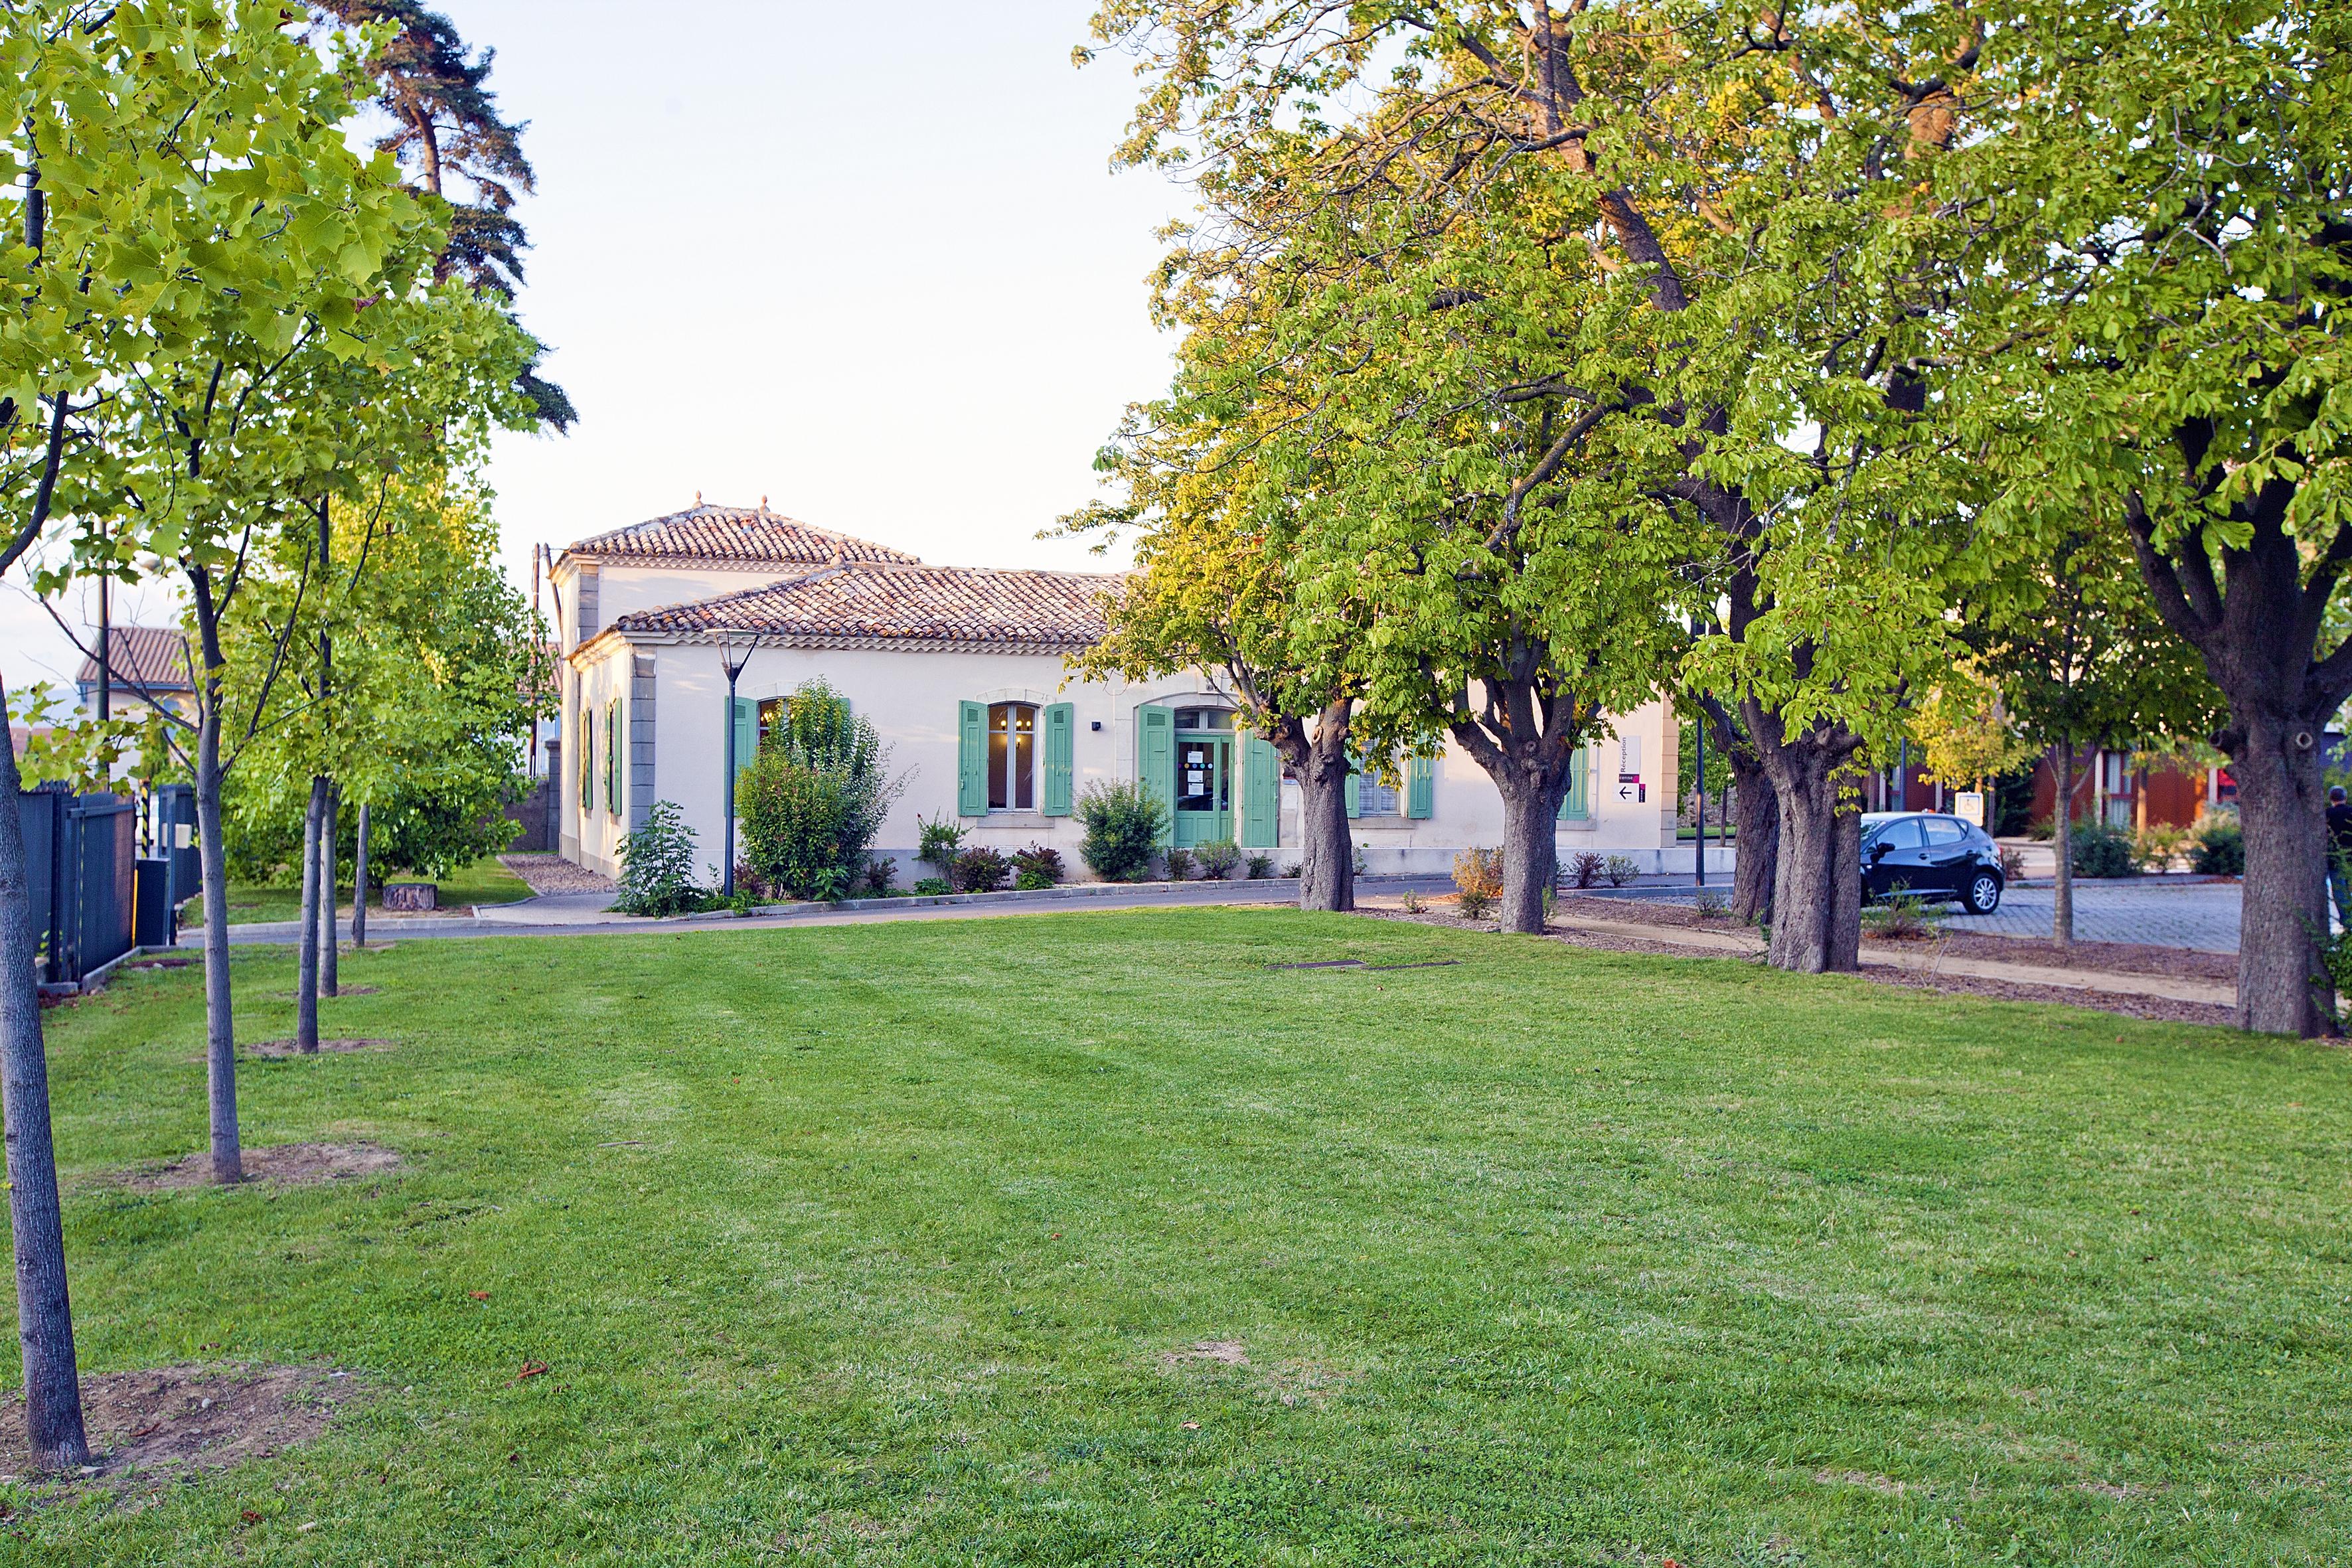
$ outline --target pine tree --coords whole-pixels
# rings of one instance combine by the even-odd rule
[[[535,191],[535,175],[520,144],[527,123],[504,119],[485,83],[496,60],[494,48],[473,55],[449,18],[413,0],[314,0],[318,10],[346,26],[391,22],[398,31],[369,63],[378,86],[376,103],[394,123],[376,143],[413,173],[417,185],[451,204],[448,240],[436,264],[436,279],[461,276],[475,291],[511,302],[524,278],[520,253],[529,247],[525,228],[511,212],[518,195]],[[563,389],[538,374],[536,355],[519,381],[545,424],[567,431],[578,416]]]

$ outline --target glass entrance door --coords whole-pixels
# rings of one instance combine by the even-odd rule
[[[1183,848],[1232,838],[1232,735],[1179,731],[1175,743],[1176,763],[1173,844]]]

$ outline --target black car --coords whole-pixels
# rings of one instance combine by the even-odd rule
[[[1863,816],[1862,869],[1865,902],[1904,891],[1933,902],[1957,900],[1967,912],[1988,915],[1997,910],[2007,881],[1995,842],[1982,829],[1963,819],[1939,813],[1870,813]]]

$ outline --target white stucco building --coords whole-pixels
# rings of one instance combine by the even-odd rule
[[[557,553],[552,566],[563,674],[560,852],[596,871],[616,873],[619,843],[657,799],[677,804],[714,872],[721,853],[727,728],[747,761],[763,708],[821,676],[877,725],[909,780],[875,848],[896,858],[901,884],[928,872],[914,862],[918,817],[959,816],[971,843],[1010,851],[1037,842],[1059,848],[1074,875],[1085,876],[1072,804],[1092,781],[1143,779],[1173,805],[1176,844],[1227,838],[1290,865],[1297,858],[1297,784],[1284,781],[1272,747],[1234,724],[1234,702],[1207,676],[1180,676],[1141,685],[1077,680],[1065,660],[1101,634],[1100,597],[1117,580],[1101,574],[932,566],[887,546],[831,532],[771,512],[707,504],[582,541]],[[1560,852],[1629,855],[1645,870],[1690,869],[1693,851],[1675,848],[1675,745],[1664,703],[1612,719],[1612,734],[1587,748],[1583,776],[1559,825]],[[1461,847],[1500,841],[1501,800],[1478,765],[1451,746],[1443,757],[1411,763],[1400,788],[1360,781],[1352,829],[1370,872],[1445,871]],[[751,636],[730,710],[719,633]]]

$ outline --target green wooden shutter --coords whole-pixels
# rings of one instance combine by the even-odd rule
[[[733,704],[734,764],[739,773],[753,762],[760,741],[758,704],[756,700],[738,697]]]
[[[960,704],[960,733],[958,779],[958,815],[981,817],[988,812],[988,782],[986,777],[988,710],[984,705],[965,700]]]
[[[1138,779],[1144,788],[1163,808],[1164,815],[1160,843],[1164,846],[1172,842],[1174,818],[1175,773],[1172,711],[1165,708],[1147,706],[1138,710],[1137,748]]]
[[[1349,769],[1344,782],[1344,797],[1346,816],[1351,819],[1360,817],[1361,805],[1361,774],[1356,771],[1352,758]]]
[[[1559,820],[1584,820],[1591,816],[1590,809],[1589,748],[1580,748],[1572,754],[1570,768],[1570,787],[1562,801],[1558,816]]]
[[[1073,812],[1074,734],[1075,730],[1074,705],[1060,702],[1045,708],[1045,770],[1043,801],[1043,814],[1054,816],[1067,816]]]
[[[1408,759],[1406,816],[1411,818],[1426,819],[1433,816],[1433,790],[1434,759],[1416,756]]]
[[[618,746],[620,703],[617,698],[607,702],[604,718],[604,797],[607,813],[617,816],[620,810],[618,759]]]
[[[1270,848],[1277,847],[1280,804],[1280,759],[1271,742],[1253,732],[1243,739],[1242,817],[1240,845],[1245,848]]]

